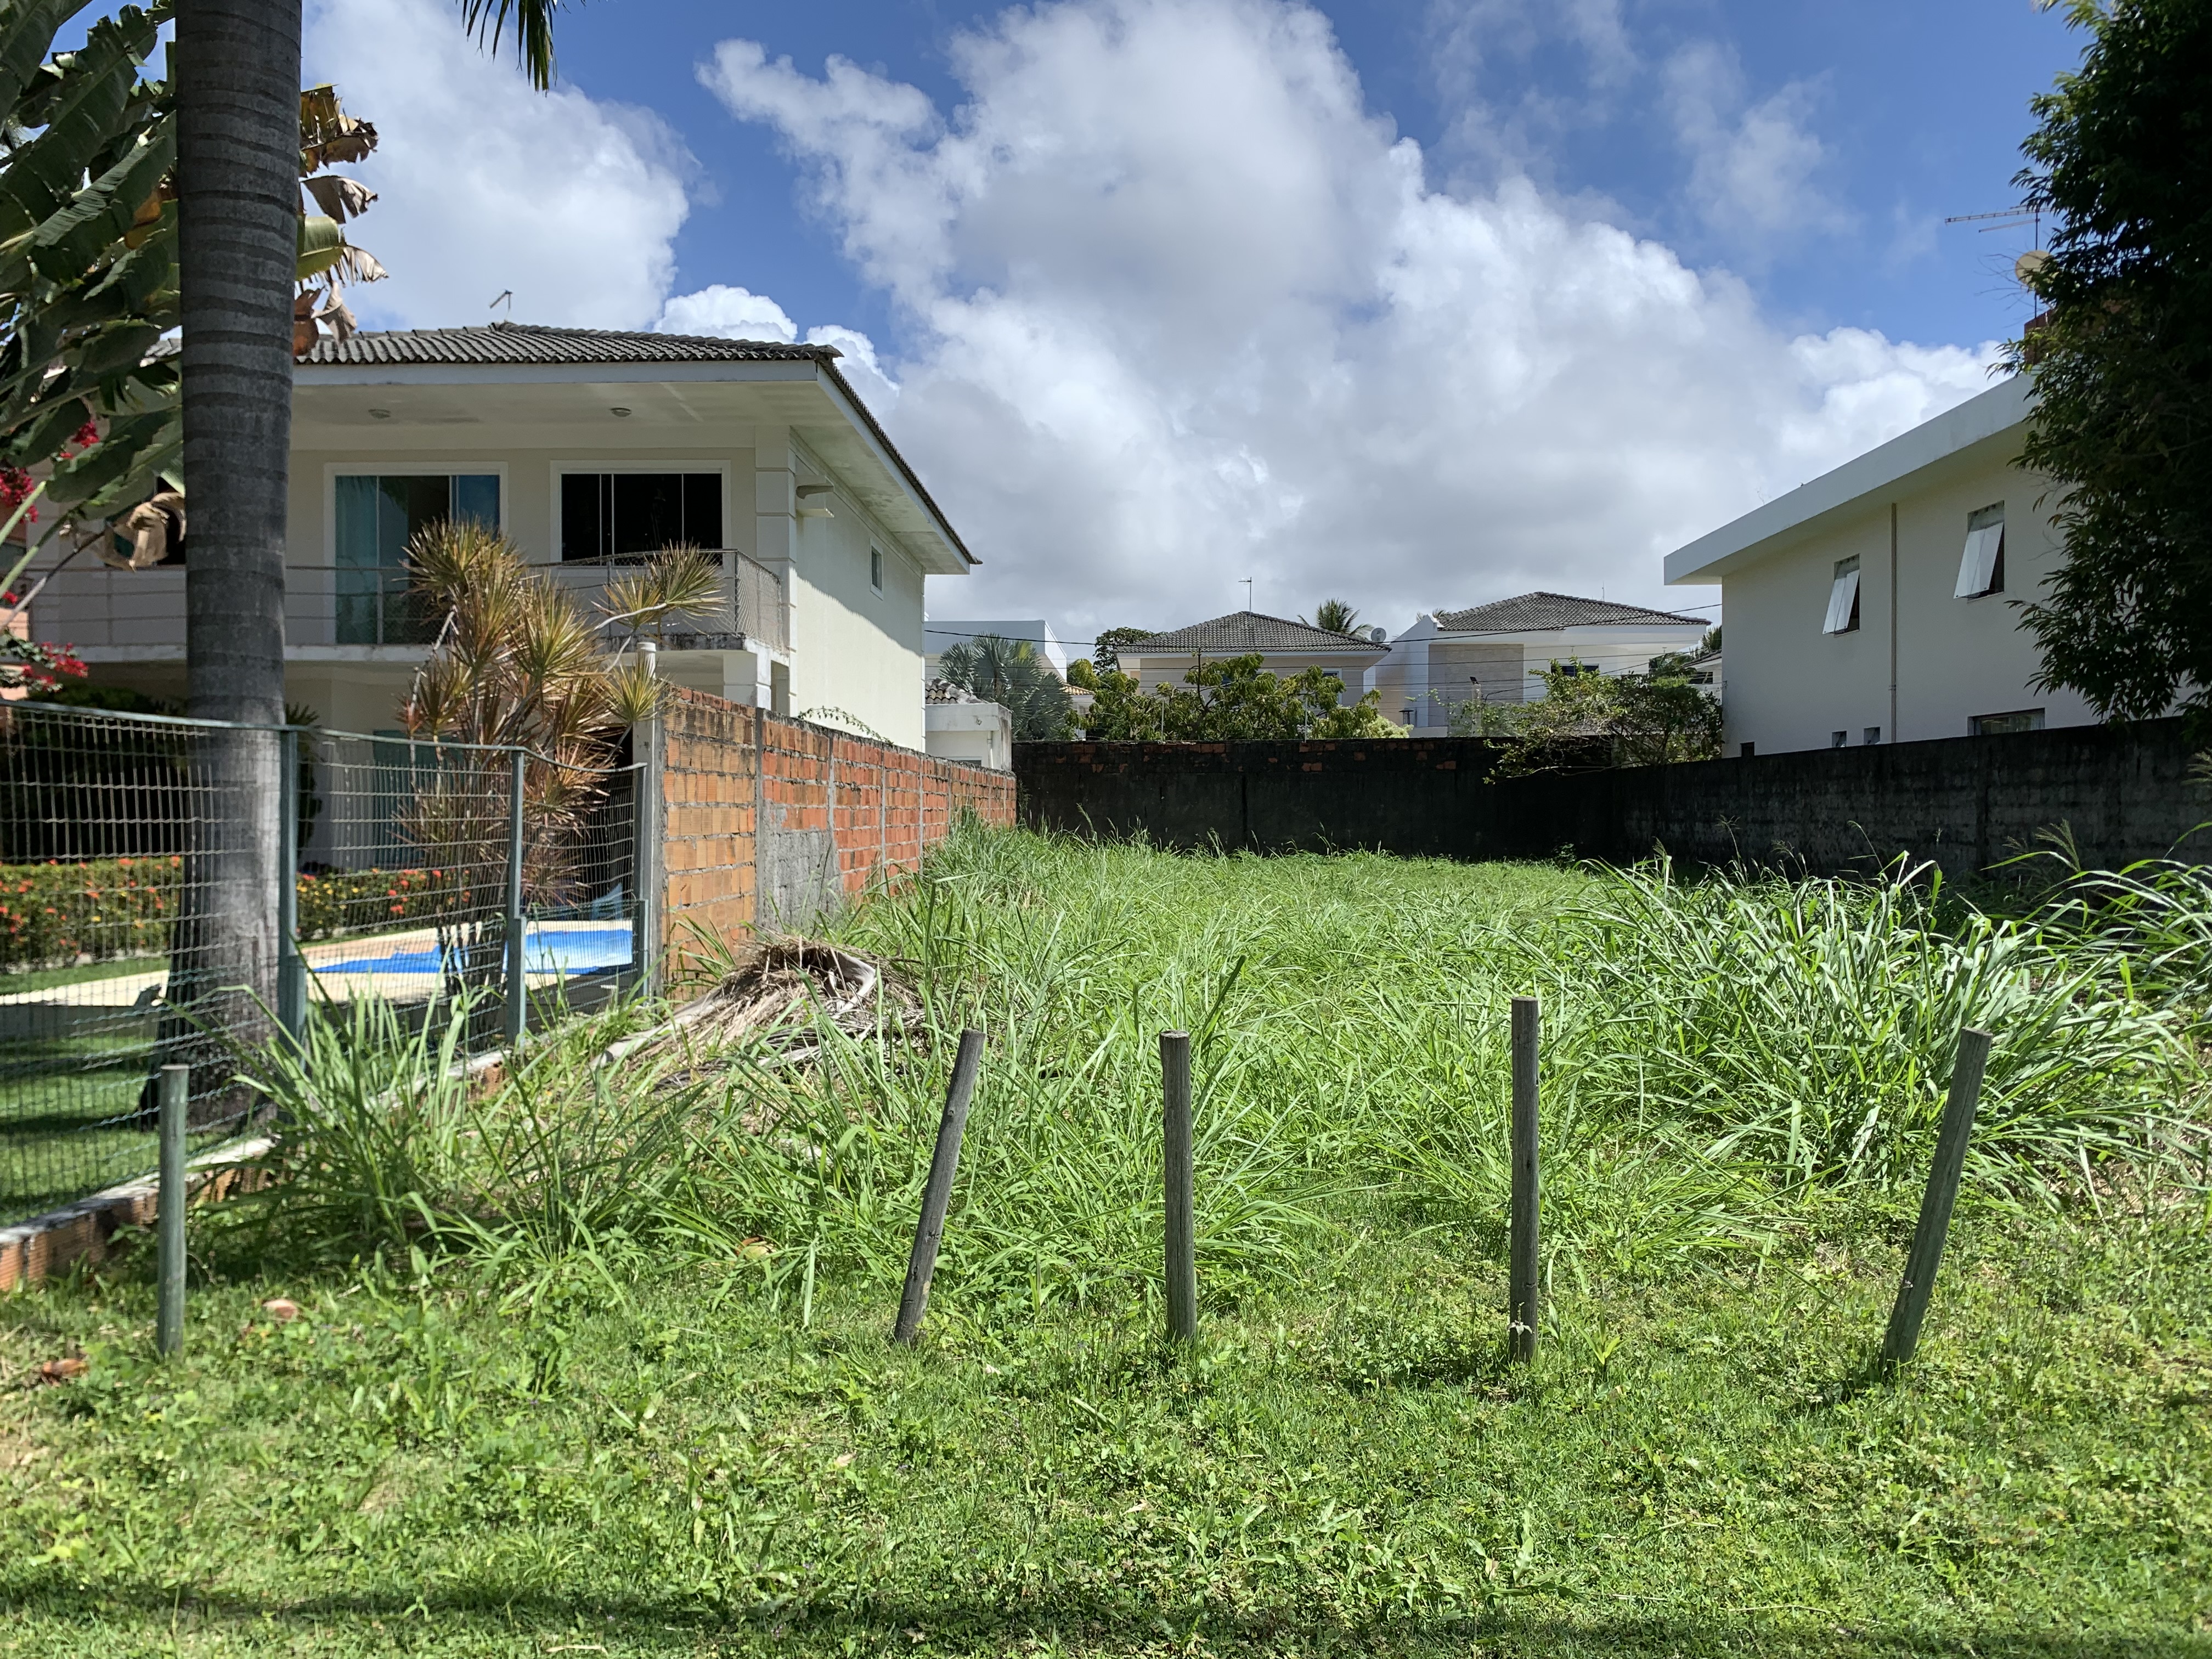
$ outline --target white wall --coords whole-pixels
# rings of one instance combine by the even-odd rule
[[[791,712],[839,708],[891,742],[922,750],[922,578],[920,568],[841,492],[807,503],[830,506],[834,517],[797,519],[791,599]],[[322,578],[307,573],[335,563],[332,473],[430,468],[501,473],[503,527],[532,562],[558,560],[557,477],[560,468],[654,468],[726,471],[722,545],[759,555],[752,428],[738,428],[747,443],[726,447],[678,447],[605,450],[526,448],[501,444],[484,428],[469,428],[451,447],[294,452],[287,546],[299,603]],[[389,729],[420,649],[319,651],[303,662],[296,642],[288,678],[331,726]],[[749,653],[668,653],[661,659],[665,678],[743,701],[764,675]],[[871,588],[868,553],[872,544],[884,552],[884,591]]]
[[[1727,659],[1726,741],[1732,754],[1748,741],[1761,753],[1827,747],[1838,729],[1856,746],[1876,727],[1885,743],[1967,735],[1971,717],[2041,708],[2048,726],[2093,724],[2097,717],[2078,694],[2033,690],[2040,661],[2032,639],[2020,629],[2017,601],[2033,595],[2058,564],[2062,547],[2049,522],[2049,483],[2009,465],[2021,441],[2017,428],[1916,472],[1778,551],[1723,577]],[[1972,600],[1953,598],[1970,512],[2001,501],[2005,508],[2005,592]],[[1860,628],[1833,636],[1821,632],[1837,561],[1860,558]]]
[[[799,519],[793,600],[791,711],[795,714],[817,710],[823,724],[843,725],[829,709],[842,710],[888,741],[918,750],[926,746],[923,707],[923,573],[888,536],[878,534],[856,507],[841,494],[827,498],[835,517]],[[871,547],[883,554],[884,585],[880,593],[871,586]]]

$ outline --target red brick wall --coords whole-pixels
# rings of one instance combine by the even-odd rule
[[[732,938],[770,920],[763,908],[757,801],[772,832],[831,832],[837,885],[846,896],[860,892],[879,870],[910,871],[968,811],[986,823],[1008,827],[1016,821],[1013,775],[929,756],[777,716],[702,693],[678,689],[662,721],[664,945],[681,946],[693,926]]]

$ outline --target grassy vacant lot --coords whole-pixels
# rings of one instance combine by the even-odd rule
[[[918,1041],[822,1040],[804,1064],[769,1045],[590,1063],[626,1016],[542,1054],[501,1092],[477,1101],[369,1020],[324,1053],[276,1196],[200,1218],[189,1353],[157,1368],[143,1266],[0,1303],[0,1653],[1201,1653],[2212,1655],[2212,1243],[2202,1167],[2206,904],[2180,877],[2019,926],[1927,907],[1899,890],[1708,884],[1358,858],[1206,861],[998,836],[960,842],[921,881],[849,918],[845,939],[902,963],[928,1005]],[[1897,1382],[1871,1370],[1958,1025],[2001,1031],[1971,1183],[1920,1361]],[[1501,1367],[1505,997],[1532,988],[1546,998],[1549,1328],[1534,1368]],[[1198,1033],[1204,1342],[1185,1356],[1158,1346],[1157,1030]],[[885,1341],[954,1029],[978,1018],[994,1034],[924,1345]],[[90,1366],[71,1382],[32,1385],[37,1363],[80,1351]]]

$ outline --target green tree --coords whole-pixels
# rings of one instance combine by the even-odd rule
[[[1073,728],[1073,708],[1066,686],[1030,642],[985,635],[959,642],[940,656],[939,672],[943,678],[982,698],[1006,708],[1012,717],[1013,737],[1019,741],[1060,740],[1070,736]]]
[[[1488,738],[1500,746],[1495,776],[1510,777],[1549,771],[1591,769],[1606,765],[1644,766],[1713,758],[1720,754],[1723,732],[1721,704],[1692,679],[1689,657],[1670,653],[1654,658],[1644,673],[1608,677],[1578,661],[1557,662],[1535,675],[1543,685],[1543,695],[1520,704],[1473,699],[1455,708],[1449,727],[1452,735]]]
[[[1097,672],[1089,659],[1077,659],[1071,662],[1066,678],[1068,686],[1086,690],[1097,690],[1099,683]]]
[[[2154,717],[2180,700],[2197,732],[2212,725],[2212,6],[2201,0],[2071,0],[2070,22],[2089,36],[2081,65],[2031,104],[2040,123],[2022,146],[2030,164],[2019,176],[2027,203],[2057,219],[2048,254],[2027,276],[2045,309],[2012,349],[2014,367],[2033,369],[2035,417],[2021,460],[2059,484],[2055,522],[2065,538],[2065,561],[2039,596],[2025,604],[2025,623],[2042,651],[2042,686],[2076,690],[2108,718]]]
[[[1140,693],[1134,677],[1116,672],[1103,673],[1084,730],[1091,740],[1198,742],[1313,738],[1363,739],[1401,737],[1404,734],[1379,713],[1379,692],[1370,692],[1350,705],[1340,704],[1341,684],[1336,676],[1317,667],[1285,679],[1265,670],[1261,654],[1249,654],[1200,662],[1185,673],[1182,686],[1158,685],[1148,694]]]
[[[1118,627],[1103,631],[1093,642],[1092,661],[1096,669],[1101,672],[1119,672],[1118,651],[1122,647],[1152,636],[1155,630],[1128,627]]]

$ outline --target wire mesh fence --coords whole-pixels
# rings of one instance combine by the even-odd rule
[[[601,767],[559,763],[531,751],[297,728],[260,728],[16,702],[0,704],[0,1227],[149,1171],[155,1158],[155,1075],[165,1062],[191,1066],[191,1135],[195,1152],[255,1127],[258,1097],[243,1082],[258,1053],[368,997],[385,1000],[412,1021],[438,1021],[468,1008],[470,1049],[500,1046],[523,1029],[617,996],[645,970],[637,876],[641,765],[619,752]]]

